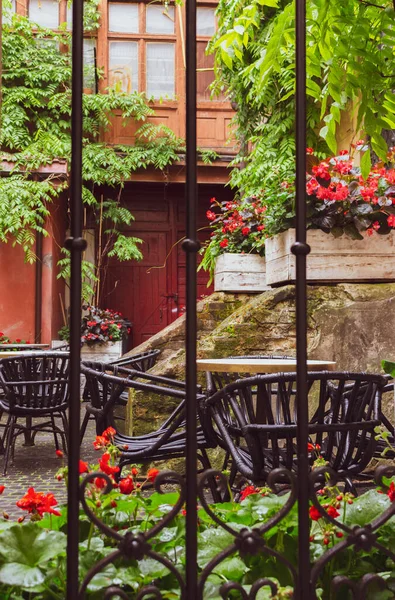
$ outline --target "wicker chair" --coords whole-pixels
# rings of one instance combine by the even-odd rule
[[[212,372],[208,371],[206,374],[206,384],[207,394],[210,395],[221,389],[226,385],[241,378],[243,374],[234,372],[230,373],[224,372]],[[248,355],[234,356],[236,355],[228,357],[232,359],[248,360],[255,359],[295,360],[295,357],[283,355]]]
[[[86,383],[85,387],[89,401],[85,405],[86,412],[81,426],[80,437],[80,442],[82,442],[89,419],[96,419],[96,432],[99,436],[107,427],[111,426],[117,429],[115,421],[120,418],[114,413],[116,407],[122,405],[126,405],[128,400],[128,388],[126,385],[125,380],[139,379],[148,383],[168,385],[177,388],[181,390],[185,390],[185,383],[168,378],[142,372],[138,370],[134,370],[121,366],[104,363],[84,361],[81,366],[81,373],[85,375],[86,379]],[[115,377],[98,377],[103,374]]]
[[[60,436],[64,450],[67,452],[67,438],[68,426],[66,414],[69,400],[69,354],[59,352],[32,353],[6,358],[0,360],[0,387],[2,391],[0,395],[0,409],[8,415],[3,441],[5,448],[5,461],[3,474],[6,475],[10,456],[14,455],[15,442],[18,435],[27,433],[31,435],[33,440],[37,432],[49,432],[53,433],[56,449],[59,449],[58,435]],[[56,425],[55,418],[61,418],[61,425]],[[42,419],[37,423],[32,423],[35,418]],[[22,418],[25,420],[25,425],[18,421]]]
[[[152,368],[155,364],[161,351],[162,350],[157,349],[144,352],[134,355],[130,355],[124,356],[110,363],[112,365],[116,365],[121,366],[135,370],[145,372]]]
[[[86,378],[91,400],[91,410],[97,417],[98,433],[110,425],[116,429],[113,414],[113,410],[121,393],[126,390],[134,389],[161,397],[168,402],[171,398],[178,403],[172,414],[163,422],[157,430],[141,436],[128,436],[117,432],[113,442],[121,449],[120,464],[120,474],[124,465],[139,463],[143,464],[185,457],[186,441],[186,427],[185,423],[186,403],[186,383],[163,377],[133,371],[116,366],[104,365],[97,363],[83,363],[82,370]],[[198,458],[204,470],[210,468],[210,462],[206,450],[212,446],[206,436],[200,424],[198,423],[197,439],[198,447]],[[201,389],[198,385],[197,392],[198,405],[202,402],[204,397],[201,393]],[[215,482],[211,482],[212,486],[212,492],[215,498],[217,492]]]
[[[204,404],[204,411],[211,421],[210,439],[216,436],[218,444],[231,454],[232,462],[231,485],[238,473],[255,484],[265,482],[270,471],[277,467],[284,467],[290,470],[297,470],[296,421],[296,374],[278,374],[274,375],[260,375],[230,383],[207,399]],[[347,487],[355,491],[351,478],[362,473],[373,456],[376,446],[374,428],[380,424],[381,394],[386,382],[384,376],[359,373],[317,372],[308,374],[309,401],[319,404],[309,424],[309,434],[311,443],[320,445],[322,457],[345,479]],[[204,420],[205,430],[210,425]],[[259,420],[256,414],[259,406]]]
[[[207,396],[212,396],[215,392],[220,390],[227,385],[245,376],[243,373],[231,372],[212,372],[208,371],[206,374],[206,392]],[[284,355],[241,355],[235,356],[235,355],[228,358],[245,360],[256,359],[294,360],[295,357]],[[226,450],[221,471],[231,469],[231,460],[230,453]],[[210,427],[206,429],[209,431]]]
[[[152,350],[134,355],[122,357],[107,364],[114,366],[127,368],[133,371],[146,372],[154,366],[161,351],[159,350]],[[82,441],[85,434],[89,419],[96,417],[87,409],[84,418],[81,429],[81,436],[80,441]],[[117,404],[120,406],[126,406],[128,399],[127,391],[125,391],[119,396]],[[82,398],[84,402],[89,402],[89,387],[85,384]],[[117,415],[117,420],[124,420],[123,416]]]

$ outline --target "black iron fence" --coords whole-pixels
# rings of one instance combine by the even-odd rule
[[[89,507],[84,496],[88,485],[96,476],[88,474],[80,488],[79,479],[80,391],[80,332],[81,254],[86,245],[82,237],[81,172],[82,150],[82,80],[83,0],[73,0],[72,147],[71,182],[71,236],[65,243],[71,254],[71,314],[70,341],[71,357],[70,380],[71,384],[68,505],[67,599],[84,598],[89,583],[95,575],[112,562],[121,558],[128,561],[150,557],[165,566],[173,574],[178,585],[178,596],[185,600],[203,599],[208,578],[222,561],[236,552],[241,556],[267,553],[288,569],[294,597],[300,600],[315,599],[318,580],[327,563],[349,546],[367,551],[374,547],[395,561],[395,554],[378,543],[376,532],[395,512],[395,503],[381,516],[365,527],[353,528],[339,523],[322,508],[315,494],[317,481],[324,476],[330,483],[336,476],[327,466],[310,473],[308,452],[307,353],[307,323],[306,258],[310,250],[306,242],[305,176],[306,170],[306,49],[305,0],[296,0],[296,194],[297,215],[296,242],[291,249],[296,257],[297,385],[298,390],[297,417],[298,477],[285,469],[276,469],[268,478],[269,486],[286,480],[291,491],[287,500],[277,514],[253,529],[236,529],[224,521],[210,508],[203,486],[213,476],[226,487],[222,472],[208,471],[198,482],[196,464],[197,460],[196,339],[196,255],[199,249],[196,228],[197,174],[196,133],[196,0],[186,0],[187,31],[186,42],[187,74],[186,78],[187,124],[186,238],[183,245],[187,260],[186,342],[187,410],[186,480],[175,473],[160,474],[155,482],[158,490],[170,479],[179,489],[178,501],[162,520],[146,532],[121,534],[99,520]],[[115,550],[92,567],[83,580],[79,581],[78,560],[79,531],[78,526],[80,502],[88,518],[107,536],[116,542]],[[233,542],[209,561],[198,576],[197,547],[198,520],[196,508],[197,498],[214,523],[232,536]],[[165,557],[154,551],[151,542],[172,520],[186,506],[185,568],[182,573]],[[280,552],[269,548],[265,543],[265,535],[290,513],[297,502],[298,520],[298,558],[296,567]],[[310,557],[310,534],[309,507],[311,503],[325,521],[340,528],[347,536],[312,564]],[[237,582],[226,581],[218,590],[222,598],[255,599],[264,587],[275,598],[278,591],[275,583],[260,572],[247,591]],[[335,596],[340,587],[348,587],[354,599],[364,599],[372,582],[381,579],[375,574],[364,575],[356,584],[345,574],[329,582]],[[134,595],[135,599],[164,597],[154,581]],[[118,585],[112,585],[105,592],[103,598],[130,598]],[[378,481],[385,475],[393,475],[395,471],[387,467],[377,473]],[[106,480],[108,491],[112,485],[110,478],[100,472],[100,477]]]

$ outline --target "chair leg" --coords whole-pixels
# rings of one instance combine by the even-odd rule
[[[62,420],[63,428],[63,432],[60,432],[60,436],[61,434],[63,448],[65,453],[68,454],[68,449],[69,429],[68,420],[65,412],[60,412],[60,416]]]
[[[59,450],[59,444],[57,435],[56,431],[56,427],[55,420],[53,415],[51,415],[51,424],[52,422],[53,433],[55,445],[56,450]]]
[[[81,427],[80,434],[80,445],[81,445],[86,432],[87,425],[88,425],[90,415],[86,410],[84,417]]]
[[[8,426],[5,453],[5,461],[4,465],[3,476],[6,476],[7,473],[8,463],[13,443],[15,443],[14,437],[13,435],[16,421],[16,417],[10,415],[7,425]]]
[[[222,500],[217,483],[214,476],[210,476],[207,480],[208,485],[215,503],[221,502]],[[205,449],[201,449],[198,457],[203,467],[204,471],[211,469],[211,464]]]
[[[7,423],[4,426],[4,432],[2,436],[0,436],[0,454],[5,454],[5,448],[4,443],[7,437],[8,428],[10,424],[11,420],[11,415],[8,415]],[[2,417],[4,413],[2,409],[1,414]]]

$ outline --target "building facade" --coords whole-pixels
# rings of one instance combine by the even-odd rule
[[[163,171],[152,168],[133,172],[122,190],[122,202],[134,214],[135,220],[124,232],[142,239],[143,261],[119,262],[111,258],[102,267],[99,304],[120,311],[132,322],[133,337],[130,345],[137,345],[170,323],[181,314],[185,303],[185,261],[180,242],[183,238],[185,216],[184,201],[185,159],[180,154],[180,160]],[[155,113],[147,122],[166,124],[179,138],[185,138],[185,7],[171,3],[100,1],[97,8],[100,14],[98,30],[86,34],[84,41],[84,59],[85,65],[84,92],[105,94],[109,88],[124,93],[145,92]],[[56,277],[56,265],[68,222],[61,206],[52,206],[50,237],[45,239],[42,252],[36,252],[40,260],[34,265],[24,265],[22,253],[4,244],[0,246],[0,276],[3,292],[0,301],[2,320],[0,328],[12,338],[34,339],[48,342],[56,337],[63,320],[62,306],[67,305],[67,295]],[[237,150],[231,134],[232,108],[222,95],[211,98],[209,86],[213,80],[213,57],[205,52],[208,43],[216,28],[215,2],[207,0],[199,4],[197,11],[197,115],[198,149],[216,151],[216,157],[209,165],[199,160],[198,171],[199,197],[198,224],[202,241],[209,236],[208,223],[205,215],[213,196],[224,200],[233,197],[232,191],[226,187],[229,173],[229,164]],[[54,29],[71,28],[71,5],[65,0],[13,0],[13,10],[40,25]],[[127,122],[116,112],[109,127],[100,135],[107,144],[134,145],[136,131],[141,124],[131,121]],[[97,252],[98,234],[87,210],[85,218],[90,255],[94,258]],[[12,273],[23,272],[24,276],[18,279],[18,294],[25,301],[15,304],[15,284],[9,273],[10,262],[15,266]],[[207,274],[199,270],[199,294],[207,294]],[[115,193],[110,189],[94,189],[97,198]]]

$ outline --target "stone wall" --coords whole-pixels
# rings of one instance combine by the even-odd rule
[[[334,360],[338,370],[379,372],[381,359],[395,360],[395,346],[393,337],[395,329],[395,284],[341,284],[308,286],[308,347],[309,359]],[[249,354],[295,354],[296,343],[295,322],[295,299],[294,286],[286,286],[253,296],[216,293],[198,304],[198,357],[205,358]],[[184,334],[184,316],[170,326],[134,350],[133,353],[151,348],[161,348],[163,353],[153,371],[183,380],[185,371]],[[136,397],[129,407],[129,430],[135,433],[151,429],[162,420],[171,407]],[[385,399],[385,411],[392,419],[394,414],[393,397]]]

